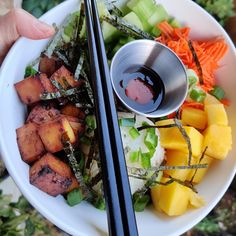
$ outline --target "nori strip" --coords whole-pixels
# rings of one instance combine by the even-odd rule
[[[203,73],[201,65],[196,52],[194,48],[191,40],[189,40],[188,43],[188,45],[193,56],[195,64],[196,64],[199,74],[199,81],[202,86],[204,83],[203,77]]]
[[[127,35],[136,39],[149,39],[154,40],[154,37],[152,36],[148,33],[143,31],[137,27],[131,24],[130,24],[121,18],[117,16],[109,15],[110,16],[105,16],[101,18],[108,23],[109,23],[115,27],[120,31],[126,34]]]

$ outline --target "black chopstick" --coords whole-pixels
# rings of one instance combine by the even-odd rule
[[[102,168],[104,189],[108,219],[109,231],[110,235],[114,235],[123,236],[121,235],[133,236],[138,235],[135,216],[132,201],[123,148],[117,117],[116,109],[107,61],[105,50],[97,8],[94,0],[91,1],[91,6],[89,0],[85,0],[85,9],[87,32],[91,71],[95,100],[95,108],[99,137],[101,164]]]

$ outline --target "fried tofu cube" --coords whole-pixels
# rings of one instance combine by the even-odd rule
[[[73,104],[68,103],[67,105],[66,103],[66,105],[62,107],[61,112],[63,114],[69,116],[76,117],[80,119],[85,119],[85,114],[81,109],[77,107]]]
[[[58,58],[54,57],[52,57],[50,58],[45,55],[43,55],[40,59],[39,66],[39,70],[40,72],[45,74],[49,77],[58,69],[61,67],[62,63]]]
[[[60,111],[52,107],[44,105],[36,105],[31,111],[28,117],[26,122],[28,123],[32,123],[32,122],[37,124],[41,124],[46,123],[53,120],[60,115]]]
[[[69,137],[68,138],[71,143],[75,143],[76,139],[75,135],[71,126],[70,125],[68,120],[64,117],[60,117],[50,122],[43,124],[39,127],[39,135],[41,138],[47,151],[53,153],[60,151],[63,149],[63,137],[65,134]]]
[[[232,146],[232,132],[231,127],[227,126],[219,125],[213,124],[215,125],[210,125],[204,132],[204,137],[203,148],[204,150],[207,146],[206,155],[210,155],[209,156],[217,159],[222,160],[226,158],[229,151],[231,150]]]
[[[55,87],[47,76],[46,74],[40,74],[39,77],[39,79],[45,91],[45,92],[52,93],[57,91],[59,90]]]
[[[51,80],[54,80],[58,82],[62,87],[62,88],[66,90],[72,87],[79,87],[81,84],[81,82],[76,81],[73,76],[73,75],[69,70],[64,67],[66,66],[62,66],[51,76]]]
[[[16,130],[17,137],[17,141],[22,160],[29,164],[39,159],[46,151],[44,146],[38,134],[38,126],[32,122],[21,127]]]
[[[31,167],[29,172],[30,178],[30,183],[36,187],[52,196],[56,196],[60,194],[64,193],[71,187],[72,183],[72,177],[73,175],[71,170],[69,166],[65,163],[49,153],[47,153]]]
[[[33,77],[29,77],[15,84],[15,87],[20,98],[22,102],[28,105],[29,104],[31,104],[40,101],[40,96],[44,91],[44,89],[38,77],[39,76],[31,76]]]

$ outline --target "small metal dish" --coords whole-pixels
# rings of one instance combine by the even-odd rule
[[[155,41],[149,40],[135,40],[123,46],[115,55],[112,60],[110,73],[113,87],[116,94],[122,103],[130,110],[138,114],[143,115],[149,117],[160,117],[165,116],[172,113],[178,109],[183,103],[187,95],[188,87],[188,81],[186,72],[185,67],[182,62],[174,52],[170,49],[164,45]],[[143,112],[133,107],[134,101],[127,101],[127,97],[124,97],[125,95],[118,92],[119,88],[118,89],[120,79],[126,72],[132,70],[132,68],[136,68],[139,67],[143,67],[150,68],[159,75],[163,82],[165,91],[163,99],[160,105],[154,111],[147,113]]]

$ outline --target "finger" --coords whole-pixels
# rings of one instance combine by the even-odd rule
[[[42,39],[50,37],[55,33],[55,31],[53,27],[46,24],[45,23],[38,20],[34,17],[25,11],[21,9],[14,9],[4,16],[0,16],[0,63],[12,44],[21,36],[23,36],[32,39]]]

